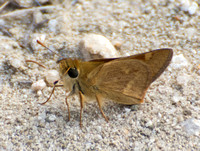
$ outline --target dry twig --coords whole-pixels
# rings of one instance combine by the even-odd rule
[[[0,6],[0,13],[10,2],[11,1],[7,1],[3,3],[4,4]]]
[[[53,9],[56,9],[56,6],[43,6],[41,7],[36,7],[25,9],[18,10],[11,12],[1,15],[0,14],[0,18],[10,17],[21,16],[19,15],[23,16],[27,14],[28,13],[30,13],[37,10]]]

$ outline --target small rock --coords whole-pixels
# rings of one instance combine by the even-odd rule
[[[1,19],[0,20],[0,26],[5,26],[6,23],[5,20]]]
[[[16,58],[17,59],[12,59],[11,58],[10,63],[14,68],[18,69],[23,66],[23,65],[22,61]]]
[[[101,35],[95,34],[88,34],[80,41],[79,46],[81,52],[85,60],[86,59],[91,59],[106,58],[111,58],[118,57],[119,55],[115,48],[109,40],[105,37]]]
[[[37,50],[42,47],[41,45],[37,43],[37,39],[38,40],[42,42],[44,42],[46,38],[46,35],[44,34],[32,34],[31,39],[31,43],[30,43],[33,50]]]
[[[37,10],[33,12],[35,23],[36,24],[37,24],[43,21],[43,15],[41,11]]]
[[[42,91],[40,90],[37,91],[37,96],[40,97],[43,95]]]
[[[188,12],[191,16],[192,15],[196,13],[198,9],[198,5],[197,2],[192,2],[189,8],[188,7]]]
[[[180,9],[181,7],[181,10],[186,12],[187,10],[188,12],[188,8],[190,7],[190,1],[188,0],[180,0],[181,5]]]
[[[45,120],[48,122],[52,122],[56,120],[56,116],[55,115],[52,115],[48,116]]]
[[[96,126],[97,133],[98,131],[100,133],[102,131],[102,127],[100,126]]]
[[[176,95],[172,97],[172,99],[173,103],[177,103],[181,101],[182,100],[184,100],[184,98],[180,96],[176,96]]]
[[[199,120],[192,118],[191,119],[187,119],[187,120],[181,123],[182,126],[186,132],[190,135],[194,135],[199,136],[200,132],[200,120]]]
[[[48,28],[50,31],[51,32],[56,33],[56,30],[57,32],[60,28],[59,27],[59,23],[56,19],[52,19],[50,20],[49,20],[48,24]]]
[[[128,113],[132,110],[129,108],[125,108],[125,112]]]
[[[172,61],[172,65],[175,69],[179,69],[183,67],[187,67],[188,66],[188,62],[186,58],[185,58],[183,54],[179,54],[181,55],[177,55],[173,57]]]
[[[60,73],[56,70],[50,70],[46,72],[45,77],[46,81],[50,84],[54,84],[54,82],[60,79],[59,74]]]
[[[184,108],[183,113],[185,116],[189,116],[193,114],[192,113],[190,110],[187,109],[185,109]]]
[[[44,80],[42,79],[38,81],[36,81],[36,82],[32,84],[31,89],[35,91],[41,90],[45,88],[46,86],[46,84]]]
[[[198,3],[193,1],[192,3],[190,0],[181,0],[180,3],[181,3],[180,6],[181,10],[187,12],[191,15],[195,14],[197,12],[198,8]]]
[[[153,122],[150,120],[146,123],[146,127],[152,127],[153,126]]]

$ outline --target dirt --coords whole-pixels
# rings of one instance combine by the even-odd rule
[[[199,66],[200,62],[200,19],[199,2],[190,0],[187,4],[182,1],[159,1],[155,0],[147,1],[140,0],[130,1],[84,0],[86,1],[61,1],[53,0],[44,5],[41,0],[42,6],[36,6],[35,4],[27,2],[26,7],[40,7],[40,10],[31,10],[11,4],[6,6],[1,12],[0,19],[0,107],[0,150],[121,150],[200,150],[200,70]],[[108,124],[103,118],[95,101],[85,105],[82,120],[83,125],[82,130],[79,125],[79,118],[80,106],[78,96],[69,98],[71,118],[68,122],[68,115],[65,103],[65,90],[62,88],[56,88],[54,95],[49,102],[44,105],[39,104],[47,99],[52,90],[52,87],[46,87],[41,91],[35,92],[31,89],[31,85],[37,81],[44,79],[45,75],[49,69],[58,69],[56,62],[59,57],[36,43],[36,39],[40,39],[46,46],[64,56],[75,58],[82,58],[79,48],[79,43],[84,36],[90,33],[94,33],[102,35],[109,39],[113,43],[118,42],[118,53],[122,56],[126,56],[161,48],[172,48],[174,52],[172,62],[163,74],[151,85],[146,94],[144,101],[141,105],[125,106],[116,104],[109,100],[103,109],[105,113],[109,118]],[[45,69],[33,63],[25,63],[26,59],[35,60],[48,68]]]

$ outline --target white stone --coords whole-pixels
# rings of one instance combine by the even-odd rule
[[[37,43],[37,39],[38,40],[42,42],[44,42],[46,38],[46,35],[44,34],[33,34],[31,38],[31,45],[32,49],[38,51],[40,47],[41,49],[42,46],[41,45]]]
[[[4,26],[6,24],[5,21],[6,20],[0,19],[0,26]]]
[[[11,58],[10,63],[13,67],[17,69],[21,67],[22,65],[23,67],[23,64],[21,60],[17,59],[12,59]]]
[[[125,108],[125,112],[128,113],[132,110],[129,108]]]
[[[187,67],[188,66],[188,62],[186,58],[185,58],[183,54],[179,54],[179,55],[174,56],[172,60],[172,65],[175,69],[179,69],[183,67]]]
[[[180,1],[181,5],[181,10],[186,11],[188,11],[188,9],[190,6],[191,5],[189,0],[182,0]]]
[[[182,126],[186,132],[190,135],[194,135],[199,136],[200,132],[200,120],[192,118],[191,119],[187,119],[187,120],[181,123]]]
[[[33,12],[35,23],[36,24],[37,24],[43,21],[44,19],[43,20],[43,15],[41,11],[37,10]]]
[[[153,125],[153,123],[150,119],[146,124],[146,127],[149,127]]]
[[[57,117],[54,115],[50,115],[48,119],[49,122],[51,122],[55,121]]]
[[[41,90],[38,90],[37,92],[37,96],[42,96],[43,95]]]
[[[80,41],[79,46],[80,50],[82,54],[85,59],[91,59],[102,58],[108,58],[119,57],[119,55],[117,51],[110,41],[105,37],[101,35],[95,34],[87,34],[89,35],[85,35],[83,39]]]
[[[60,73],[56,70],[50,70],[46,72],[45,77],[46,81],[50,84],[52,84],[56,81],[60,79],[59,74]]]
[[[45,88],[46,86],[46,84],[44,80],[42,79],[38,81],[36,81],[36,82],[32,84],[31,89],[35,91],[41,90]]]
[[[192,2],[191,6],[188,8],[188,13],[191,15],[195,14],[197,12],[198,8],[198,4],[196,2]]]
[[[181,101],[182,99],[183,101],[183,97],[179,96],[176,96],[176,95],[172,97],[172,101],[176,103]]]
[[[191,15],[195,14],[197,12],[198,8],[198,3],[193,1],[187,0],[181,0],[180,3],[180,9],[183,11],[187,12]]]
[[[58,31],[59,25],[59,24],[57,20],[55,19],[51,19],[48,23],[48,28],[51,32],[56,33],[57,29]]]

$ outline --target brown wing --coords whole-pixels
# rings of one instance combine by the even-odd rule
[[[141,61],[147,64],[148,64],[149,67],[152,73],[152,82],[156,80],[159,77],[169,64],[172,58],[173,54],[173,50],[169,48],[161,48],[163,49],[159,49],[153,50],[149,52],[138,54],[126,57],[123,57],[119,59],[136,59]],[[105,63],[119,58],[104,58],[106,59],[100,59],[92,60],[89,62],[101,62]]]
[[[143,98],[147,89],[151,82],[152,77],[151,76],[151,72],[146,64],[139,60],[131,59],[117,59],[112,61],[111,61],[104,64],[100,67],[93,70],[88,76],[89,77],[93,77],[92,79],[93,87],[97,89],[101,93],[121,104],[138,104]]]
[[[91,62],[105,62],[99,66],[92,71],[88,75],[88,79],[91,79],[91,83],[95,88],[100,90],[102,93],[107,94],[107,96],[119,103],[124,104],[137,104],[141,103],[147,89],[152,82],[159,77],[169,64],[171,60],[173,53],[172,49],[164,48],[166,49],[159,49],[152,51],[140,54],[127,57],[119,58],[111,58],[103,59],[91,60]]]
[[[172,58],[173,54],[173,50],[169,48],[165,48],[161,49],[158,49],[148,52],[136,55],[134,55],[126,58],[136,59],[140,60],[145,63],[149,66],[152,73],[152,82],[154,81],[162,74],[169,64]]]

